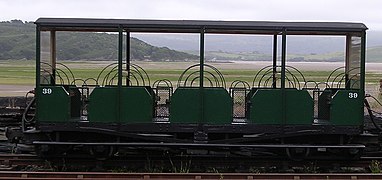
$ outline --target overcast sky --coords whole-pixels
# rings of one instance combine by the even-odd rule
[[[224,20],[283,21],[333,21],[362,22],[366,24],[370,30],[382,30],[382,0],[0,0],[0,20],[5,21],[15,19],[20,19],[24,21],[34,21],[40,17],[70,17],[93,18],[114,18],[137,19],[182,19],[205,20]]]

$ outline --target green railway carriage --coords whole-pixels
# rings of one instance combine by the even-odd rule
[[[254,152],[259,148],[267,148],[274,152],[286,150],[288,156],[305,156],[311,154],[329,153],[331,148],[357,153],[366,147],[359,140],[363,135],[365,76],[365,39],[367,27],[361,23],[309,22],[216,21],[99,19],[58,18],[41,18],[36,21],[36,114],[34,127],[26,121],[23,129],[26,139],[45,153],[57,147],[84,146],[94,153],[95,148],[104,147],[99,153],[110,154],[123,148],[144,147],[202,149],[212,150],[228,148],[239,150],[244,147]],[[176,85],[165,79],[157,81],[151,84],[149,76],[144,69],[130,61],[130,34],[135,32],[152,33],[191,33],[199,35],[200,61],[180,74]],[[205,36],[209,34],[234,34],[263,35],[273,38],[273,61],[269,61],[270,65],[260,69],[254,69],[253,85],[240,79],[227,86],[224,76],[219,70],[205,61]],[[56,33],[67,32],[104,32],[118,34],[116,41],[118,60],[105,67],[98,76],[80,80],[63,64],[57,62],[57,42]],[[287,65],[287,36],[339,36],[345,39],[345,47],[344,67],[336,69],[328,76],[328,82],[311,82],[297,69]]]

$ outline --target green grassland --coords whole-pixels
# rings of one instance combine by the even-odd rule
[[[0,61],[0,85],[30,85],[34,84],[35,80],[35,65],[33,61]]]
[[[35,61],[0,61],[0,85],[29,85],[33,86],[35,82]],[[164,79],[168,79],[175,85],[181,73],[190,65],[195,63],[185,62],[170,63],[160,62],[150,63],[150,64],[143,62],[136,62],[145,69],[150,78],[151,83],[157,80]],[[96,78],[103,68],[108,65],[107,63],[87,62],[80,62],[71,61],[67,62],[64,62],[72,71],[76,79]],[[240,80],[245,81],[251,84],[258,70],[257,68],[253,70],[248,68],[240,69],[240,66],[236,67],[220,67],[217,64],[216,66],[224,76],[227,86],[228,86],[235,80]],[[308,70],[301,70],[306,80],[320,82],[325,82],[331,71],[327,70],[316,71]],[[382,73],[376,72],[366,72],[366,84],[373,84],[377,85],[382,77]]]
[[[213,58],[221,60],[243,60],[254,61],[271,60],[272,58],[272,54],[267,54],[255,52],[233,52],[211,51],[207,51],[206,54],[206,58],[209,59],[213,59]],[[344,57],[344,53],[342,52],[332,52],[334,53],[316,54],[293,54],[289,53],[287,59],[290,61],[317,61],[336,62],[343,61]],[[190,53],[196,54],[199,52],[191,52]],[[372,56],[377,53],[372,53],[371,52]],[[378,62],[377,59],[376,61],[372,61],[374,62]]]
[[[230,60],[258,61],[268,60],[269,62],[272,58],[272,53],[247,52],[235,52],[213,51],[206,51],[205,53],[206,59]],[[318,54],[314,53],[307,53],[303,54],[289,53],[287,55],[287,61],[304,62],[341,62],[344,60],[345,52],[330,52],[328,53],[322,53]],[[370,47],[367,47],[366,52],[367,56],[366,57],[366,62],[382,62],[382,46],[374,46]],[[197,51],[186,51],[189,53],[196,55],[200,53]]]

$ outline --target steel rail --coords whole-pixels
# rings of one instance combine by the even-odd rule
[[[266,173],[262,174],[250,173],[120,173],[98,172],[35,172],[13,171],[2,171],[0,174],[0,179],[107,179],[158,179],[215,179],[382,179],[382,174],[353,174],[355,173],[347,174],[303,174],[275,173],[270,174]]]
[[[34,141],[33,144],[38,145],[75,145],[96,146],[101,145],[124,146],[128,146],[145,147],[143,146],[152,147],[164,147],[162,146],[169,147],[235,147],[242,148],[240,147],[263,148],[286,148],[290,147],[297,148],[350,148],[365,148],[365,145],[359,144],[334,145],[320,145],[298,144],[220,144],[216,143],[212,144],[204,143],[206,144],[188,143],[116,143],[112,142],[98,143],[94,142],[90,143],[84,142],[65,142],[43,141]]]
[[[108,159],[100,160],[88,157],[62,157],[43,159],[35,155],[23,154],[0,154],[0,171],[15,170],[28,166],[45,167],[49,169],[48,165],[64,166],[67,168],[79,169],[77,167],[97,168],[114,169],[119,167],[123,167],[127,169],[137,169],[146,167],[148,163],[152,165],[154,164],[171,169],[171,165],[168,161],[170,161],[175,164],[180,164],[185,162],[189,162],[190,168],[194,169],[197,167],[202,168],[213,167],[218,169],[224,167],[232,167],[239,168],[240,172],[250,172],[249,169],[254,167],[266,169],[268,168],[278,170],[270,172],[284,172],[285,169],[311,167],[318,168],[319,172],[327,172],[328,169],[334,170],[341,167],[348,168],[361,168],[363,172],[369,172],[368,169],[376,159],[369,158],[358,160],[344,160],[340,161],[330,160],[315,160],[293,161],[285,159],[258,159],[241,157],[243,158],[226,158],[218,157],[214,158],[198,157],[173,157],[169,160],[169,157],[157,156],[153,156],[149,157],[145,156],[138,156],[134,155],[126,157],[117,157]],[[132,170],[132,172],[140,172],[140,170]],[[341,172],[341,170],[337,171],[328,171],[331,172]],[[361,171],[353,171],[357,173]],[[148,169],[147,172],[151,172]]]
[[[45,163],[45,161],[39,158],[35,155],[27,154],[0,154],[0,163],[2,166],[2,168],[8,169],[6,168],[14,166],[18,166],[39,165],[44,165]],[[1,168],[0,169],[1,171]]]

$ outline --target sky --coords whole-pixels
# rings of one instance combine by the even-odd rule
[[[40,17],[63,17],[82,18],[149,19],[163,19],[186,20],[238,20],[261,21],[329,21],[352,22],[361,22],[366,24],[370,30],[375,30],[382,31],[382,0],[0,0],[0,21],[7,21],[15,19],[19,19],[25,21],[34,21]]]

